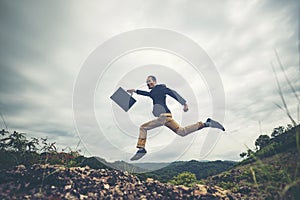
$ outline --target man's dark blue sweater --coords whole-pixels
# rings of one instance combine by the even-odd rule
[[[168,95],[170,96],[176,100],[182,105],[186,104],[186,100],[181,97],[176,91],[170,89],[163,84],[159,84],[161,85],[157,85],[149,92],[141,90],[137,90],[136,93],[140,95],[149,96],[153,101],[153,109],[152,114],[153,112],[154,116],[159,117],[160,114],[165,113],[171,113],[171,111],[169,109],[166,104],[166,95]]]

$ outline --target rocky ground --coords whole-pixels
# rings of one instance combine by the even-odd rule
[[[30,167],[26,167],[22,164],[12,169],[0,171],[0,199],[88,199],[128,199],[132,200],[139,199],[241,199],[240,193],[233,193],[216,186],[196,185],[190,188],[183,186],[175,186],[168,184],[164,184],[150,178],[146,182],[141,181],[135,176],[128,173],[115,170],[101,169],[97,170],[84,167],[66,168],[62,166],[44,165],[34,165]]]

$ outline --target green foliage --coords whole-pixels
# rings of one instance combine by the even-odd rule
[[[276,137],[284,133],[286,129],[282,126],[280,126],[278,127],[273,129],[273,131],[271,135],[272,137]]]
[[[290,185],[293,181],[290,176],[296,171],[293,168],[297,162],[292,156],[296,152],[294,151],[288,153],[284,153],[265,159],[256,161],[252,163],[238,166],[233,169],[229,171],[224,172],[216,176],[210,177],[203,181],[205,184],[209,184],[216,185],[225,189],[229,189],[233,192],[238,192],[243,194],[247,196],[255,193],[255,197],[260,199],[264,199],[267,197],[274,199],[280,199],[281,193],[280,193],[286,185]],[[277,161],[278,157],[283,161]]]
[[[289,123],[285,129],[282,125],[276,128],[274,128],[272,135],[274,136],[271,138],[267,135],[261,135],[255,140],[256,151],[254,151],[250,149],[247,150],[247,153],[243,152],[239,155],[243,158],[245,157],[248,158],[242,162],[245,163],[253,162],[259,158],[263,158],[271,156],[281,152],[285,152],[286,150],[295,148],[295,147],[299,146],[297,139],[298,138],[300,133],[299,134],[300,125],[293,127]]]
[[[246,152],[242,152],[241,154],[240,152],[240,157],[242,158],[246,157],[247,153]]]
[[[185,172],[178,174],[179,175],[173,177],[173,179],[168,182],[175,185],[184,185],[190,187],[194,185],[197,181],[196,175],[190,172]]]
[[[49,153],[53,153],[57,152],[57,149],[55,145],[55,142],[51,143],[49,143],[47,138],[41,138],[43,146],[40,148],[40,151],[47,154]]]
[[[261,135],[256,139],[255,143],[256,149],[261,149],[267,146],[270,142],[270,137],[267,135]]]
[[[29,151],[30,152],[35,151],[37,150],[37,146],[39,142],[37,138],[32,138],[31,140],[27,140],[26,136],[25,138],[25,133],[20,133],[16,131],[10,134],[9,133],[8,131],[2,130],[0,133],[0,138],[1,136],[0,143],[0,150],[5,151],[21,152],[22,153]]]
[[[233,192],[237,192],[239,188],[239,184],[235,182],[230,182],[222,181],[218,183],[218,186],[225,189],[229,189]]]
[[[20,133],[16,131],[9,133],[9,131],[3,130],[0,133],[0,169],[7,168],[20,164],[29,165],[41,163],[42,164],[59,164],[68,167],[78,166],[82,163],[78,162],[77,157],[79,157],[79,153],[76,151],[71,151],[68,153],[62,152],[58,152],[56,147],[55,142],[49,142],[47,138],[41,138],[40,140],[36,138],[32,138],[28,140],[25,133]]]
[[[273,134],[274,137],[270,138],[266,146],[264,140],[268,141],[268,137],[260,136],[259,140],[255,140],[258,147],[255,152],[249,149],[247,153],[241,153],[240,156],[249,156],[245,160],[241,162],[234,168],[230,171],[224,172],[222,174],[212,177],[210,177],[204,182],[208,184],[214,184],[229,190],[247,195],[255,193],[255,197],[261,197],[261,199],[289,199],[286,197],[295,197],[299,194],[300,182],[299,178],[300,176],[300,156],[299,145],[300,125],[293,127],[289,124],[282,133],[283,128],[274,128],[276,134]],[[248,153],[252,151],[250,155]]]

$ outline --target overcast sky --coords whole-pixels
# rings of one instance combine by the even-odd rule
[[[27,133],[28,137],[47,137],[61,148],[68,147],[75,148],[80,140],[79,149],[87,156],[94,155],[102,157],[109,161],[120,160],[128,161],[129,157],[136,151],[135,146],[138,135],[138,128],[141,124],[154,118],[151,114],[151,100],[144,97],[135,95],[137,102],[127,114],[108,99],[118,87],[142,89],[147,90],[145,83],[146,76],[150,74],[156,75],[159,83],[163,83],[175,90],[186,99],[190,107],[190,112],[183,113],[181,105],[168,97],[168,102],[176,120],[183,125],[206,120],[220,107],[220,114],[215,117],[225,125],[226,133],[205,129],[183,138],[178,136],[166,128],[159,128],[150,132],[147,147],[149,153],[141,162],[151,162],[185,160],[240,160],[239,154],[249,147],[254,148],[255,139],[262,133],[270,135],[275,127],[291,123],[288,117],[275,104],[282,105],[271,64],[273,62],[287,104],[293,118],[299,122],[297,111],[299,104],[286,81],[284,74],[288,76],[299,96],[300,92],[298,41],[299,27],[299,4],[297,0],[239,1],[229,0],[223,1],[87,1],[18,1],[0,0],[0,110],[9,129]],[[89,118],[84,112],[78,113],[85,118],[77,122],[74,118],[73,95],[75,86],[86,62],[97,48],[114,37],[130,31],[134,31],[143,28],[165,29],[186,37],[201,47],[206,54],[206,59],[212,62],[222,84],[216,84],[213,90],[207,82],[210,77],[206,77],[200,65],[197,72],[190,63],[175,52],[171,53],[160,49],[135,50],[112,60],[110,66],[99,66],[100,71],[94,72],[96,79],[94,95],[94,114],[98,127],[88,126]],[[220,105],[214,102],[214,91],[223,90],[224,102],[221,94]],[[105,58],[118,50],[117,44],[113,49],[107,49],[101,56]],[[277,51],[284,68],[284,73],[280,68],[274,51]],[[80,100],[84,102],[90,100],[83,96]],[[88,127],[84,133],[78,127]],[[1,128],[6,128],[1,121]]]

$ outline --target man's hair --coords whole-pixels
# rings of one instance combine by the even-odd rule
[[[147,76],[149,77],[154,81],[156,82],[157,80],[155,76],[151,75]]]

